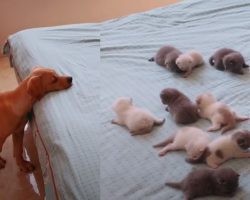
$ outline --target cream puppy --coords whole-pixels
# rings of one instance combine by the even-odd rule
[[[206,148],[210,141],[209,134],[200,129],[195,127],[191,127],[185,126],[187,127],[180,128],[176,133],[172,135],[162,142],[153,146],[154,147],[163,147],[159,152],[159,156],[164,156],[167,152],[171,151],[180,150],[186,150],[188,157],[188,159],[196,159],[201,156]]]
[[[223,163],[228,160],[234,158],[250,158],[250,152],[246,150],[250,147],[250,132],[246,130],[242,130],[229,135],[224,135],[217,138],[210,143],[207,148],[199,158],[191,160],[187,160],[191,163],[195,163],[206,162],[209,167],[216,168]]]
[[[160,119],[156,117],[147,110],[134,106],[132,102],[132,98],[126,97],[119,97],[113,104],[112,109],[116,112],[117,116],[116,118],[112,120],[112,123],[120,125],[125,126],[130,130],[131,135],[136,135],[145,134],[151,132],[152,129],[154,125],[162,125],[165,121],[165,119]]]
[[[184,72],[183,77],[185,77],[189,76],[194,68],[199,66],[203,64],[204,62],[201,54],[194,50],[192,50],[180,55],[176,60],[176,64],[180,70],[185,71],[185,74]]]
[[[203,118],[208,119],[212,122],[212,126],[207,129],[207,131],[216,131],[221,129],[223,133],[229,130],[234,128],[236,124],[236,121],[242,121],[247,120],[250,118],[246,116],[240,116],[238,115],[233,111],[225,104],[216,100],[216,98],[210,93],[206,93],[197,97],[196,101],[199,111],[199,116]]]

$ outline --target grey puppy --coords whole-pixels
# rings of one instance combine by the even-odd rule
[[[238,187],[239,183],[239,174],[230,168],[222,168],[214,170],[210,169],[206,169],[205,168],[201,169],[198,169],[194,170],[187,175],[181,182],[167,182],[166,185],[183,191],[185,196],[185,200],[191,200],[198,197],[210,196],[210,195],[230,197],[234,195]]]
[[[167,68],[171,71],[178,73],[182,73],[185,71],[183,71],[178,67],[176,63],[176,59],[183,53],[177,49],[176,48],[172,46],[167,45],[162,47],[157,51],[157,52],[155,56],[149,59],[150,62],[154,61],[159,65]]]
[[[240,74],[244,74],[243,69],[243,68],[247,68],[250,67],[246,64],[244,59],[240,52],[227,48],[222,48],[217,51],[210,57],[209,62],[213,67],[214,65],[216,69],[223,71],[229,71],[233,73]]]
[[[170,112],[174,119],[177,123],[186,124],[192,123],[196,121],[200,118],[198,113],[198,109],[197,105],[192,102],[188,97],[176,89],[172,88],[166,88],[161,91],[160,96],[162,103],[167,105],[168,107],[165,109]]]

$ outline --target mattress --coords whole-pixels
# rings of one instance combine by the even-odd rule
[[[16,71],[18,76],[22,79],[28,75],[32,68],[39,65],[54,68],[58,73],[73,76],[73,85],[70,89],[63,91],[51,93],[42,98],[34,107],[34,114],[33,129],[45,184],[46,199],[99,199],[99,160],[98,141],[101,128],[98,118],[99,96],[98,73],[98,69],[100,65],[100,53],[99,55],[100,43],[99,38],[100,34],[99,27],[94,24],[87,24],[81,25],[72,25],[49,28],[43,28],[26,30],[13,35],[9,39],[10,51],[12,59],[12,63]]]
[[[45,157],[46,162],[39,156],[43,171],[49,170],[54,180],[50,180],[56,189],[51,189],[52,185],[48,184],[47,192],[56,190],[58,199],[98,199],[111,200],[160,199],[176,200],[183,199],[183,194],[164,185],[165,181],[179,181],[194,167],[184,161],[185,152],[173,152],[162,158],[158,157],[157,152],[152,146],[174,132],[179,126],[175,124],[160,102],[159,94],[162,89],[168,87],[174,87],[185,93],[193,100],[200,94],[207,91],[211,92],[220,100],[228,104],[238,113],[245,115],[250,115],[249,97],[250,91],[250,77],[249,72],[242,76],[218,71],[208,65],[208,59],[216,50],[222,47],[228,47],[240,51],[246,59],[246,63],[250,62],[250,49],[247,48],[250,40],[250,17],[249,13],[250,2],[242,0],[237,1],[231,0],[225,2],[217,0],[206,1],[198,0],[188,0],[173,5],[96,24],[81,24],[59,27],[43,28],[28,30],[12,35],[9,39],[13,64],[20,77],[24,78],[35,65],[51,66],[61,73],[73,76],[73,87],[68,90],[49,94],[34,106],[34,112],[41,145],[37,145],[38,149],[45,148],[49,159]],[[132,137],[125,128],[109,123],[115,115],[112,111],[111,106],[114,100],[120,96],[127,96],[132,97],[135,105],[147,108],[158,116],[167,118],[163,126],[155,128],[151,134],[140,136]],[[202,67],[197,68],[186,80],[147,60],[164,44],[171,44],[184,52],[191,49],[196,49],[203,55],[206,62]],[[228,166],[240,173],[240,188],[232,199],[250,199],[250,159],[236,159],[227,162],[221,166]],[[192,125],[205,129],[211,124],[206,120],[200,120]],[[237,124],[237,129],[249,129],[250,125],[248,121]],[[219,132],[210,134],[214,138],[219,136]],[[219,197],[207,197],[206,199],[224,199]],[[195,168],[206,167],[201,164]]]

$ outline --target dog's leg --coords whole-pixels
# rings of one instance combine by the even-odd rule
[[[221,127],[221,123],[217,121],[219,120],[215,117],[216,118],[214,118],[210,121],[212,121],[212,126],[207,129],[207,131],[209,131],[210,132],[219,130]]]
[[[192,72],[192,68],[190,67],[189,66],[187,70],[182,76],[183,78],[187,78]]]
[[[236,121],[242,121],[249,120],[250,118],[250,117],[246,116],[242,116],[238,115],[234,112],[234,114]]]
[[[163,156],[167,154],[167,152],[172,151],[179,150],[182,148],[178,148],[180,147],[174,143],[170,143],[170,144],[166,146],[160,150],[158,155],[161,156]]]
[[[234,157],[243,158],[250,158],[250,152],[239,152],[241,153],[237,154],[238,155]]]
[[[0,169],[4,168],[6,163],[6,160],[4,159],[0,156]],[[0,153],[2,150],[3,142],[1,140],[0,145]]]
[[[157,144],[153,145],[154,148],[163,147],[173,142],[176,136],[176,133],[172,134],[172,135],[168,137],[164,140],[161,142]]]
[[[30,172],[34,170],[35,168],[33,164],[31,162],[24,160],[23,155],[23,142],[24,132],[24,128],[27,122],[26,118],[15,131],[12,135],[14,150],[14,157],[16,158],[16,162],[19,167],[21,171],[28,172]]]
[[[124,125],[121,120],[117,119],[119,118],[115,118],[113,119],[112,119],[111,123],[114,124],[120,125]]]
[[[4,159],[0,156],[0,169],[4,168],[6,163],[6,160]],[[1,139],[0,146],[0,153],[2,151],[2,147],[4,142],[3,141],[5,140]]]

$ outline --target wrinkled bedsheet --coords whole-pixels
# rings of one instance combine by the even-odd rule
[[[169,6],[108,21],[98,24],[83,24],[26,30],[13,35],[9,39],[14,66],[20,77],[24,78],[35,65],[51,66],[61,73],[74,76],[73,87],[68,90],[49,94],[34,106],[35,116],[41,137],[50,156],[50,161],[60,199],[89,199],[118,200],[135,200],[140,199],[147,200],[178,200],[183,199],[183,194],[164,185],[166,181],[179,181],[191,170],[193,166],[185,162],[185,152],[173,152],[162,158],[158,157],[157,152],[152,146],[174,132],[179,126],[174,123],[170,115],[164,109],[159,97],[160,90],[167,87],[174,87],[182,91],[193,100],[198,95],[204,92],[210,91],[220,100],[231,106],[234,110],[243,115],[250,115],[250,108],[248,103],[250,99],[250,76],[248,71],[243,76],[217,71],[208,64],[208,58],[218,49],[222,47],[228,47],[239,51],[245,56],[246,62],[250,63],[250,3],[244,0],[235,1],[231,0],[226,1],[214,0],[209,1],[197,0],[188,0]],[[109,123],[115,115],[112,111],[111,105],[118,96],[132,96],[135,105],[147,108],[158,116],[167,118],[165,124],[160,127],[156,127],[152,133],[147,135],[132,137],[125,128]],[[196,49],[203,55],[206,62],[202,67],[195,69],[191,76],[185,79],[147,60],[164,44],[171,44],[184,52],[191,49]],[[232,199],[250,199],[250,159],[234,159],[222,165],[231,167],[240,173],[240,189]],[[200,120],[192,125],[205,129],[211,124],[206,120]],[[238,124],[237,129],[250,129],[250,122],[246,121]],[[49,170],[44,160],[45,164],[41,163],[43,171]],[[219,132],[210,134],[214,138],[219,136]],[[209,197],[203,199],[224,199],[217,197]],[[206,165],[201,164],[194,167],[198,168]],[[44,159],[39,154],[40,162]]]

